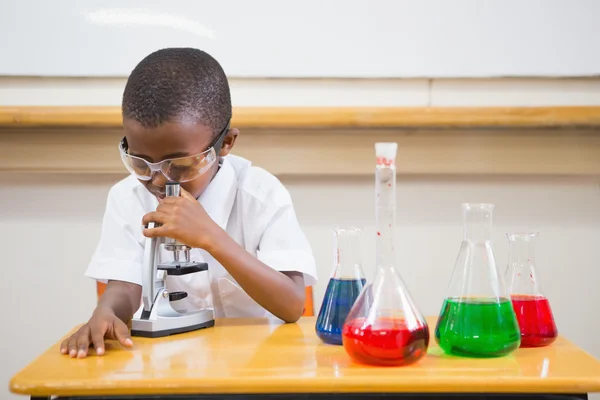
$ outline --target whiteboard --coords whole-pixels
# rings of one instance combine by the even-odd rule
[[[0,0],[0,75],[53,76],[126,76],[144,56],[157,49],[165,47],[195,47],[205,50],[217,58],[231,77],[304,77],[371,78],[549,76],[587,76],[600,74],[600,0],[218,0]]]

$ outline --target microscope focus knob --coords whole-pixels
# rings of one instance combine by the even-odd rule
[[[169,295],[169,301],[175,301],[183,299],[187,297],[188,296],[187,292],[182,291],[179,291],[175,292],[170,292]]]

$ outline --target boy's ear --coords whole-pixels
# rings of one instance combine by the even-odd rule
[[[223,141],[219,155],[220,156],[224,156],[228,155],[231,150],[232,149],[239,134],[239,130],[236,128],[231,128],[227,133]]]

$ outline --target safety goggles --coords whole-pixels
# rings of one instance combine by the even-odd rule
[[[130,155],[126,138],[125,137],[120,141],[119,147],[121,158],[128,171],[139,179],[146,181],[152,179],[155,173],[159,172],[170,181],[182,183],[196,179],[206,172],[216,161],[220,152],[223,141],[229,129],[229,121],[226,126],[209,146],[208,149],[195,155],[169,159],[165,159],[159,162],[152,163],[142,158]]]

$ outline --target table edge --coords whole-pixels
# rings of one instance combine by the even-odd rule
[[[162,381],[123,386],[123,382],[104,382],[97,386],[90,382],[81,384],[57,387],[50,385],[40,386],[39,382],[29,383],[12,379],[9,386],[10,392],[16,394],[50,396],[101,395],[204,394],[230,394],[305,393],[483,393],[595,393],[600,392],[600,377],[593,380],[585,379],[567,379],[555,378],[547,381],[542,378],[518,378],[518,382],[511,382],[512,378],[500,377],[492,379],[488,377],[447,377],[442,379],[429,377],[425,377],[409,382],[377,381],[371,377],[362,379],[354,377],[345,380],[320,378],[314,379],[287,379],[274,380],[270,377],[238,379],[223,379],[191,382],[178,385],[169,385]]]

